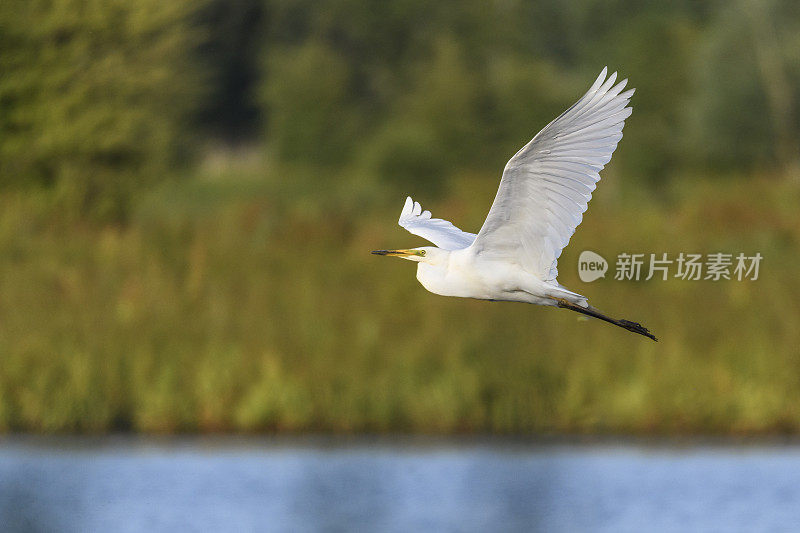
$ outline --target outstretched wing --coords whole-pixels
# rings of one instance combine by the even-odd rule
[[[476,238],[475,234],[464,232],[446,220],[433,218],[430,211],[423,211],[420,204],[407,197],[398,222],[401,226],[411,233],[419,236],[431,242],[441,249],[452,250],[465,248],[471,245]]]
[[[557,274],[557,260],[578,225],[599,179],[599,173],[609,161],[622,135],[624,122],[633,110],[627,106],[634,90],[623,91],[627,79],[614,86],[616,72],[606,79],[607,71],[605,67],[588,92],[573,105],[544,128],[509,160],[504,169],[498,192],[487,217],[473,245],[476,253],[518,263],[527,271],[546,281],[555,281]]]

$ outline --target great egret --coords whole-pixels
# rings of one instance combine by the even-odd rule
[[[589,305],[586,297],[568,290],[557,282],[557,260],[578,225],[599,179],[599,173],[609,161],[622,135],[624,121],[633,111],[627,105],[635,89],[622,92],[628,79],[614,85],[618,73],[608,75],[605,67],[590,89],[572,106],[545,127],[509,160],[504,169],[498,191],[487,217],[478,234],[464,232],[448,221],[434,218],[408,196],[399,219],[399,226],[437,245],[409,249],[377,250],[372,254],[401,257],[418,263],[417,279],[429,291],[438,295],[493,300],[523,302],[564,308],[597,318],[650,338],[657,340],[646,328],[635,322],[610,318]]]

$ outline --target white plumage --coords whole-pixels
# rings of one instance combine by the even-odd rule
[[[423,211],[420,204],[407,197],[406,201],[398,221],[399,225],[411,233],[419,236],[431,242],[440,248],[447,250],[454,250],[469,247],[476,238],[476,234],[465,232],[454,226],[451,222],[441,219],[433,219],[430,211]]]
[[[433,243],[436,247],[373,252],[382,255],[394,255],[418,262],[418,279],[426,289],[437,294],[495,300],[517,301],[564,307],[599,318],[655,339],[646,329],[636,323],[608,318],[589,306],[585,297],[567,290],[557,283],[557,260],[580,222],[599,179],[599,173],[609,161],[621,138],[624,123],[633,110],[627,105],[635,90],[623,91],[628,80],[615,84],[617,73],[608,76],[605,67],[590,89],[572,106],[545,127],[510,159],[504,169],[498,191],[484,224],[477,235],[463,231],[446,220],[434,218],[411,198],[407,198],[399,219],[399,226]]]

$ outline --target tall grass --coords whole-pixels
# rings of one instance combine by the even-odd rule
[[[302,172],[283,169],[265,180],[233,171],[212,172],[160,189],[144,199],[130,226],[96,228],[62,223],[56,213],[34,197],[8,196],[0,201],[0,430],[41,432],[318,431],[669,433],[751,433],[800,431],[800,248],[800,187],[791,179],[746,177],[717,180],[686,176],[652,197],[620,185],[612,173],[597,192],[583,223],[560,259],[560,281],[609,314],[642,322],[660,338],[660,343],[554,308],[437,297],[418,286],[411,263],[368,255],[370,249],[422,245],[394,224],[404,198],[354,186],[339,175],[306,180]],[[588,248],[613,261],[618,252],[760,252],[764,257],[758,281],[614,281],[611,276],[587,285],[576,278],[577,256]],[[495,175],[460,175],[445,200],[422,204],[476,232],[497,186]]]

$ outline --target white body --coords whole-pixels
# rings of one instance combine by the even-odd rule
[[[504,169],[497,194],[479,234],[464,232],[445,220],[434,218],[409,196],[400,215],[399,224],[410,232],[431,241],[437,246],[398,250],[381,250],[373,253],[398,256],[418,262],[417,278],[426,289],[438,295],[533,303],[541,305],[559,305],[558,298],[586,308],[588,303],[585,297],[567,290],[557,283],[557,260],[579,223],[600,177],[599,173],[609,161],[621,138],[625,119],[633,112],[628,104],[634,90],[624,91],[627,79],[615,85],[616,73],[608,76],[605,68],[584,96],[544,128],[509,160]]]
[[[553,284],[545,282],[516,265],[499,260],[482,258],[469,247],[453,251],[439,250],[433,262],[419,262],[417,268],[417,278],[424,288],[437,295],[504,301],[512,301],[543,305],[556,305],[554,298],[564,298],[579,305],[587,306],[586,298]]]

